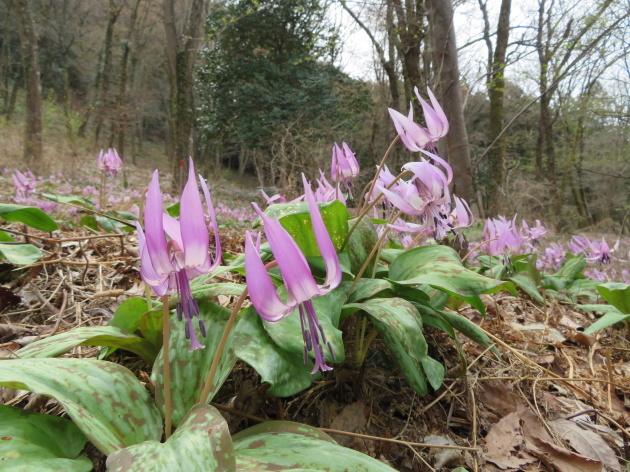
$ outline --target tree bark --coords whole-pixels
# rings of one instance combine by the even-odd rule
[[[111,103],[109,99],[109,91],[112,66],[112,48],[114,27],[122,8],[118,8],[113,0],[109,0],[108,18],[105,36],[103,56],[103,65],[100,74],[100,79],[98,83],[98,94],[97,101],[98,107],[95,118],[94,137],[94,142],[97,148],[102,127],[106,117],[109,113]]]
[[[472,177],[472,167],[470,157],[470,150],[463,112],[461,88],[459,82],[459,74],[456,41],[453,25],[453,8],[451,0],[430,0],[428,9],[434,70],[437,83],[437,96],[450,123],[450,130],[445,139],[446,144],[445,157],[453,169],[454,174],[453,183],[453,191],[460,197],[470,201],[473,196]]]
[[[26,110],[24,158],[28,167],[40,167],[42,163],[42,94],[39,61],[38,40],[29,0],[21,0],[11,3],[17,18],[26,83]]]
[[[496,46],[492,63],[488,65],[490,80],[487,85],[490,104],[489,125],[489,137],[491,142],[500,137],[488,154],[491,182],[489,195],[490,205],[490,215],[495,216],[502,213],[505,199],[505,172],[507,156],[507,142],[505,134],[499,136],[504,126],[504,107],[506,54],[510,29],[509,22],[510,18],[511,0],[502,0],[496,36]]]
[[[194,113],[193,82],[194,65],[197,53],[198,41],[207,0],[192,0],[182,40],[178,34],[175,21],[174,0],[164,0],[164,24],[166,36],[166,46],[167,66],[170,86],[169,121],[171,146],[170,153],[171,167],[174,179],[174,190],[178,184],[176,177],[180,160],[185,161],[192,151],[193,147]]]

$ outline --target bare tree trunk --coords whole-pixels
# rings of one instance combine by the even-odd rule
[[[507,157],[507,142],[505,134],[499,136],[504,126],[504,108],[505,80],[504,75],[506,64],[506,56],[509,34],[509,27],[511,0],[502,0],[498,23],[493,61],[489,66],[490,80],[487,85],[490,104],[489,125],[489,137],[491,143],[498,137],[497,141],[488,154],[491,182],[489,195],[490,205],[490,214],[494,216],[502,212],[505,199],[505,169]]]
[[[454,171],[453,190],[459,196],[469,201],[473,198],[472,175],[472,167],[470,157],[470,150],[463,112],[461,89],[459,82],[459,76],[456,41],[453,26],[453,8],[451,0],[430,0],[428,12],[431,31],[431,42],[433,50],[433,63],[435,75],[438,84],[437,91],[438,98],[449,121],[450,130],[446,137],[446,149],[445,156]]]
[[[123,42],[123,51],[121,59],[117,109],[118,111],[117,123],[118,127],[117,133],[118,141],[117,149],[118,153],[123,160],[125,159],[125,149],[126,131],[129,119],[129,107],[126,100],[126,93],[128,78],[128,66],[130,51],[133,40],[138,11],[141,0],[136,0],[129,23],[129,26],[126,39]]]
[[[22,55],[25,73],[26,85],[26,115],[24,157],[26,164],[31,167],[41,166],[42,162],[42,95],[39,62],[38,40],[29,0],[20,0],[11,4],[18,20]]]
[[[98,107],[95,119],[94,138],[95,146],[98,146],[99,139],[101,131],[106,115],[109,115],[109,108],[111,104],[109,100],[110,75],[112,67],[112,48],[114,27],[122,8],[118,8],[113,0],[109,0],[108,18],[104,43],[103,64],[100,74],[100,79],[99,84],[97,101]]]
[[[192,151],[194,120],[193,77],[194,66],[198,44],[198,38],[201,33],[201,27],[207,0],[192,0],[189,13],[183,35],[184,41],[180,40],[175,23],[174,0],[164,0],[164,24],[166,36],[166,50],[168,73],[170,85],[170,113],[169,120],[171,140],[171,167],[173,176],[177,176],[178,164],[181,160],[186,160]],[[174,185],[178,185],[175,180]]]

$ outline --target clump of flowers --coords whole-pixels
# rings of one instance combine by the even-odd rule
[[[12,175],[12,177],[15,187],[16,191],[14,199],[15,201],[20,203],[25,201],[35,192],[36,188],[36,184],[37,180],[33,173],[29,170],[22,174],[19,170],[15,170]]]
[[[215,241],[215,252],[213,257],[209,252],[209,237],[208,224],[197,185],[192,158],[190,159],[189,176],[181,197],[181,214],[178,220],[163,212],[163,199],[159,184],[158,171],[155,171],[148,189],[144,214],[145,229],[137,222],[137,227],[141,259],[141,275],[144,282],[153,288],[158,297],[178,292],[177,312],[179,321],[185,318],[185,335],[191,342],[190,351],[204,347],[197,339],[193,325],[193,318],[199,317],[199,307],[190,290],[190,280],[198,276],[209,272],[218,266],[221,260],[221,250],[216,215],[205,180],[199,175],[199,182],[203,191]],[[203,321],[199,319],[198,324],[201,335],[205,337],[206,333]]]
[[[260,316],[268,321],[275,322],[291,314],[298,308],[304,341],[304,362],[307,363],[309,352],[313,352],[315,360],[313,372],[331,370],[325,360],[324,346],[327,346],[334,360],[333,350],[325,335],[312,302],[313,297],[325,295],[340,284],[342,273],[334,246],[326,228],[309,184],[303,175],[305,195],[317,244],[326,265],[326,280],[320,286],[315,280],[304,255],[294,240],[277,220],[267,217],[260,209],[257,204],[253,203],[254,209],[263,220],[266,236],[283,278],[287,293],[286,302],[281,299],[259,255],[261,239],[260,233],[246,232],[245,268],[250,299]]]
[[[505,266],[511,266],[510,255],[517,255],[523,253],[524,238],[520,233],[516,225],[516,215],[512,221],[507,219],[503,216],[496,218],[488,218],[483,231],[483,238],[489,242],[482,247],[482,251],[489,255],[500,256]]]

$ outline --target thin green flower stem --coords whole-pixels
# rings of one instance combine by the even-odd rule
[[[366,209],[362,211],[355,221],[353,225],[350,229],[340,249],[340,252],[343,251],[349,240],[352,234],[360,222],[367,214],[378,202],[383,196],[382,192],[370,203]],[[401,178],[409,174],[412,174],[412,172],[408,170],[401,172],[385,189],[389,189],[395,185]]]
[[[494,238],[496,239],[490,239],[482,242],[476,246],[471,250],[462,258],[462,262],[464,262],[471,254],[482,246],[492,241],[495,241],[499,238]]]
[[[400,135],[397,135],[391,143],[383,157],[378,167],[375,175],[372,181],[369,192],[366,194],[370,195],[373,192],[378,176],[382,170],[387,159],[391,153],[395,145],[400,139]],[[362,194],[360,202],[364,202],[365,193]]]
[[[172,406],[170,382],[170,352],[169,348],[170,328],[169,294],[162,296],[163,310],[163,356],[164,368],[163,372],[164,382],[164,394],[165,416],[165,439],[167,440],[171,436],[172,424]]]
[[[364,361],[368,351],[371,344],[378,335],[379,334],[376,328],[373,328],[363,342],[364,346],[358,354],[357,359],[357,363],[360,367]]]
[[[100,188],[99,202],[101,211],[104,207],[104,193],[105,179],[106,179],[105,175],[105,171],[102,171],[101,177]]]
[[[357,327],[362,318],[359,340],[359,345],[356,351],[356,361],[357,365],[361,365],[361,357],[363,350],[363,346],[365,335],[365,331],[367,324],[367,317],[364,316],[357,318]]]
[[[383,245],[379,244],[377,250],[377,252],[375,260],[376,261],[373,267],[372,271],[371,278],[375,278],[377,268],[378,264],[378,261],[380,257],[382,246]],[[398,212],[394,218],[389,220],[390,223],[394,223],[399,216],[401,216],[402,212]]]
[[[390,229],[388,225],[383,232],[383,233],[370,253],[355,278],[349,290],[348,295],[352,294],[355,288],[362,276],[371,260],[375,254],[389,232]],[[394,221],[400,217],[404,212],[400,211],[391,219]],[[379,263],[376,260],[375,263]]]
[[[207,399],[211,392],[217,369],[228,339],[241,308],[248,295],[248,290],[246,286],[233,308],[229,319],[223,332],[213,359],[208,375],[201,393],[198,399],[198,403],[206,403]],[[277,261],[272,261],[265,265],[265,269],[269,270],[277,265]]]

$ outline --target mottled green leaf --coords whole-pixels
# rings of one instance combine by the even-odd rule
[[[326,433],[319,429],[312,426],[290,421],[267,421],[248,428],[232,436],[234,442],[245,439],[254,435],[258,435],[270,433],[290,433],[302,435],[311,438],[336,444],[335,440]]]
[[[284,350],[274,343],[265,330],[261,319],[254,307],[250,305],[245,311],[241,318],[235,331],[233,345],[236,356],[246,362],[256,370],[261,377],[261,381],[270,383],[269,393],[278,397],[284,397],[296,394],[310,386],[317,375],[311,375],[313,364],[310,360],[308,365],[304,365],[303,355]]]
[[[39,248],[30,244],[16,244],[0,243],[0,254],[10,262],[16,265],[27,265],[32,264],[40,260],[43,256],[43,254]]]
[[[630,285],[623,283],[606,283],[598,286],[597,289],[604,300],[605,300],[610,304],[618,309],[621,313],[630,314]]]
[[[516,286],[520,288],[528,295],[533,299],[541,303],[545,302],[544,298],[540,294],[538,290],[534,281],[529,274],[521,272],[520,273],[516,273],[509,277],[508,276],[508,280],[512,281]]]
[[[34,342],[18,351],[18,355],[22,358],[35,358],[56,357],[69,351],[76,346],[110,346],[127,350],[144,358],[149,364],[153,363],[157,354],[155,347],[148,341],[127,331],[111,326],[98,326],[96,327],[86,327],[78,328]]]
[[[342,306],[346,299],[346,295],[344,287],[339,287],[324,296],[316,297],[312,299],[315,310],[328,340],[331,344],[335,355],[334,361],[328,349],[324,349],[327,362],[341,363],[345,358],[345,351],[341,331],[337,329],[339,325]],[[304,343],[298,311],[297,307],[294,312],[281,320],[274,322],[263,321],[263,325],[273,340],[280,348],[296,355],[303,356]],[[280,291],[285,289],[281,286]]]
[[[279,432],[275,433],[262,433],[249,435],[234,442],[237,467],[237,471],[280,471],[311,470],[323,472],[396,472],[392,468],[379,461],[357,451],[334,444],[326,440],[320,440],[306,435],[289,432]]]
[[[0,218],[10,221],[23,223],[29,226],[42,231],[54,231],[60,228],[58,225],[46,212],[38,208],[6,203],[0,203]]]
[[[206,347],[190,352],[190,342],[185,335],[185,321],[178,321],[176,317],[171,316],[169,345],[170,349],[171,388],[173,410],[172,414],[173,424],[178,425],[187,413],[197,402],[200,395],[221,337],[230,315],[230,311],[226,308],[208,301],[199,303],[200,319],[204,321],[207,332],[207,338],[202,338],[196,325],[195,328],[199,341]],[[214,388],[206,401],[212,399],[229,374],[236,361],[232,346],[233,331],[227,342],[213,382]],[[163,351],[161,351],[154,364],[151,377],[155,385],[156,402],[162,411],[164,407]]]
[[[0,361],[0,385],[12,388],[26,390],[55,398],[65,409],[74,422],[99,450],[107,455],[119,449],[147,440],[160,438],[162,431],[162,420],[158,410],[147,391],[129,370],[119,365],[105,361],[84,359],[53,359],[15,359]]]
[[[86,457],[82,457],[75,459],[53,458],[46,459],[28,458],[24,458],[14,461],[0,461],[0,472],[89,472],[93,470],[93,463]]]
[[[343,310],[352,309],[364,311],[378,331],[412,388],[421,395],[425,395],[427,391],[427,385],[421,362],[427,354],[427,345],[422,332],[422,318],[414,306],[408,301],[398,298],[378,298],[368,300],[362,303],[354,303],[345,305]]]
[[[363,218],[359,223],[351,235],[347,244],[347,251],[349,255],[352,272],[357,275],[360,269],[367,260],[368,256],[378,241],[378,235],[374,226],[368,218]],[[364,273],[369,277],[372,272],[377,256],[373,256]],[[355,225],[356,219],[352,219],[347,223],[351,226]]]
[[[422,357],[421,363],[427,378],[434,390],[437,390],[442,384],[444,378],[445,370],[444,366],[438,361],[434,359],[429,356]]]
[[[66,465],[69,471],[82,471],[89,472],[92,468],[92,463],[84,458],[78,461],[74,461],[84,447],[87,439],[71,420],[6,406],[0,404],[0,466],[0,470],[59,470],[60,465]],[[19,469],[28,464],[30,469]]]
[[[483,293],[493,293],[503,289],[514,290],[510,283],[488,278],[467,269],[463,265],[456,251],[448,246],[440,245],[418,247],[407,251],[400,255],[392,262],[389,273],[389,278],[403,284],[409,285],[426,284],[450,294],[462,298],[483,313],[485,313],[484,305],[475,297]]]
[[[488,336],[475,324],[460,314],[447,311],[440,312],[456,330],[465,335],[485,348],[492,346],[492,342]],[[493,346],[492,351],[498,354],[498,350]]]
[[[236,472],[234,448],[226,422],[217,410],[209,405],[197,404],[188,413],[175,433],[164,443],[149,441],[118,451],[107,458],[107,471],[112,472],[194,472],[198,471],[221,472]]]
[[[298,203],[277,204],[271,205],[265,210],[265,214],[270,217],[279,220],[282,225],[292,237],[303,252],[306,257],[321,255],[317,244],[312,226],[309,209],[306,202],[296,202]],[[348,214],[346,206],[339,201],[335,201],[318,204],[322,217],[335,248],[339,251],[348,232]],[[255,221],[260,222],[260,218]]]
[[[348,298],[348,302],[359,302],[379,295],[383,296],[383,292],[390,291],[391,293],[393,286],[389,281],[381,279],[360,279],[356,285],[353,291]],[[345,286],[349,287],[353,284],[346,281]]]

